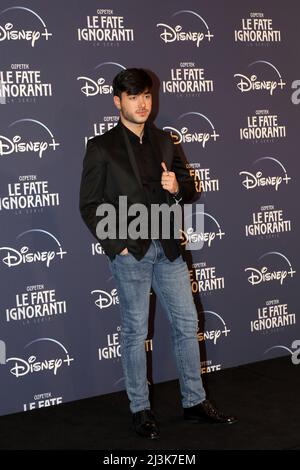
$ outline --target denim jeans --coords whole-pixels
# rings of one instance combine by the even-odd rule
[[[205,400],[205,394],[200,373],[200,357],[197,336],[197,314],[191,290],[188,268],[181,255],[171,263],[165,255],[159,240],[152,240],[149,248],[143,259],[138,262],[132,254],[116,256],[111,263],[111,270],[116,282],[121,316],[121,351],[126,390],[130,403],[130,408],[133,413],[150,408],[147,375],[145,343],[148,332],[148,323],[150,296],[150,291],[152,286],[164,309],[171,325],[172,338],[182,397],[182,407],[191,407]]]

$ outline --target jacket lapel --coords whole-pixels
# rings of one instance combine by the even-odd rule
[[[157,133],[154,126],[148,125],[147,130],[149,137],[150,142],[153,149],[155,158],[157,159],[162,173],[163,170],[161,166],[162,161],[164,161],[166,165],[168,170],[170,170],[170,158],[166,148],[164,148],[164,143],[163,139],[158,139],[157,134]],[[171,204],[170,196],[169,192],[165,191],[165,193],[166,199],[169,204]]]
[[[162,172],[161,162],[163,161],[165,162],[168,169],[170,170],[170,164],[171,166],[170,160],[170,156],[168,151],[164,144],[165,144],[164,139],[159,139],[157,133],[154,126],[153,125],[149,125],[148,127],[147,125],[147,130],[149,137],[155,156],[157,159],[159,163]]]

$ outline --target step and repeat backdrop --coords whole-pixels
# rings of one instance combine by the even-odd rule
[[[194,210],[203,210],[204,232],[198,233],[190,226],[185,241],[204,241],[203,249],[187,251],[191,285],[199,312],[199,343],[202,361],[199,365],[203,374],[251,362],[287,355],[294,359],[300,337],[297,314],[299,256],[298,197],[300,114],[299,26],[300,4],[290,0],[283,4],[269,0],[197,0],[154,2],[135,0],[75,0],[71,2],[30,0],[17,2],[2,0],[0,14],[0,215],[1,221],[0,244],[0,413],[5,414],[35,409],[124,389],[119,343],[120,329],[118,293],[104,252],[85,226],[79,214],[79,189],[82,164],[87,140],[112,128],[118,122],[118,114],[113,104],[111,81],[123,67],[144,67],[156,76],[155,124],[171,133],[175,145],[180,145],[200,197]],[[162,309],[153,295],[150,331],[145,347],[150,358],[149,381],[158,382],[176,378],[169,328]]]

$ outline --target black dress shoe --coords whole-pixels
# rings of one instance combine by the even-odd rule
[[[159,439],[159,430],[153,414],[150,409],[146,409],[133,414],[133,424],[135,432],[139,435],[145,438],[153,440]]]
[[[237,422],[237,418],[233,416],[229,416],[225,415],[214,407],[209,400],[205,400],[202,402],[192,407],[184,408],[184,420],[190,420],[194,422],[198,422],[204,420],[214,423],[219,423],[232,424]]]

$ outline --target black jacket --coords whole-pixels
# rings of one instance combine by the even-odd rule
[[[93,138],[88,141],[84,160],[80,192],[80,211],[83,219],[90,230],[100,243],[111,260],[126,247],[140,259],[144,256],[149,246],[150,241],[141,239],[134,240],[130,239],[98,239],[96,232],[97,225],[101,217],[96,215],[97,207],[102,203],[109,203],[114,205],[118,211],[119,196],[126,195],[128,199],[128,206],[135,203],[147,204],[146,197],[133,151],[124,127],[120,123],[104,134]],[[147,130],[149,138],[159,165],[164,161],[169,170],[175,172],[179,184],[180,192],[177,198],[182,197],[181,204],[186,203],[192,199],[195,194],[195,185],[180,155],[169,134],[147,123]],[[165,191],[166,203],[171,206],[175,201],[168,191]],[[176,258],[174,250],[166,254],[170,260]],[[180,244],[177,239],[177,246]]]

